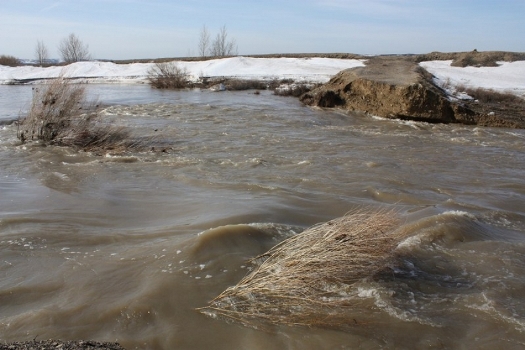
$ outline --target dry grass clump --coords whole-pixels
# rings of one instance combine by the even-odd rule
[[[511,93],[507,92],[502,93],[491,89],[477,88],[470,88],[463,85],[458,85],[455,91],[464,92],[475,99],[483,103],[509,103],[521,105],[525,105],[525,100]]]
[[[280,96],[288,96],[299,97],[305,93],[310,91],[317,86],[313,84],[297,84],[293,83],[291,84],[284,84],[274,89],[274,94]]]
[[[14,67],[22,65],[21,61],[17,58],[13,56],[7,55],[0,55],[0,65]]]
[[[227,289],[200,311],[210,316],[223,318],[254,326],[269,323],[291,325],[320,326],[338,328],[345,327],[356,322],[352,313],[353,308],[359,303],[359,299],[351,289],[352,284],[367,277],[372,277],[388,268],[393,263],[394,257],[393,251],[405,235],[399,230],[395,230],[399,221],[395,212],[383,210],[374,212],[368,211],[356,211],[334,220],[314,226],[282,242],[264,254],[252,260],[256,267],[236,285]]]
[[[185,88],[188,84],[188,71],[184,68],[179,67],[175,62],[159,62],[154,64],[148,72],[148,79],[151,86],[155,88],[164,89],[178,89]]]
[[[99,114],[97,105],[86,100],[85,86],[72,83],[63,77],[58,77],[42,87],[34,88],[32,101],[28,114],[18,122],[17,136],[22,143],[30,141],[38,141],[47,145],[69,146],[85,150],[120,150],[140,147],[141,145],[130,137],[130,132],[121,127],[106,125],[98,121]]]
[[[256,80],[233,79],[229,79],[224,82],[225,89],[229,91],[255,90],[263,90],[267,89],[269,83],[264,81]]]

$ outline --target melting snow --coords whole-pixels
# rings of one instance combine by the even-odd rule
[[[192,80],[197,80],[203,77],[225,77],[241,79],[250,79],[265,80],[291,78],[295,80],[313,82],[326,82],[334,75],[344,69],[364,66],[364,60],[320,58],[266,58],[233,57],[227,58],[192,62],[174,61],[179,67],[187,70]],[[0,83],[6,84],[13,80],[26,80],[55,78],[62,74],[66,77],[75,78],[82,78],[92,82],[145,82],[153,63],[116,64],[111,62],[77,62],[64,67],[38,67],[28,66],[14,67],[0,66]]]

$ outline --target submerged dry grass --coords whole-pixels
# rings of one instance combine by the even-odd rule
[[[395,229],[400,221],[394,211],[381,211],[356,211],[334,220],[314,226],[282,242],[264,254],[253,259],[256,268],[246,276],[236,285],[227,289],[200,311],[210,316],[240,322],[245,325],[258,326],[266,324],[275,324],[317,326],[336,328],[345,327],[356,322],[351,312],[359,301],[351,295],[350,288],[354,283],[388,269],[394,261],[394,249],[406,234]]]
[[[26,116],[20,119],[18,125],[17,136],[22,143],[37,141],[46,145],[68,146],[87,151],[111,150],[118,151],[148,147],[148,141],[143,139],[139,141],[133,138],[129,130],[121,126],[110,125],[100,121],[98,106],[93,102],[89,102],[86,98],[85,86],[73,83],[62,76],[50,81],[46,84],[33,90],[33,96],[29,110]]]

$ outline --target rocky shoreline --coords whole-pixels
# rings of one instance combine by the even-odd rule
[[[340,108],[350,111],[357,111],[386,118],[421,121],[432,123],[456,123],[494,127],[525,128],[525,100],[518,98],[511,100],[500,101],[496,98],[488,101],[473,100],[469,101],[455,101],[449,98],[444,90],[434,84],[432,75],[417,63],[424,61],[450,59],[454,60],[452,65],[461,66],[496,66],[498,61],[525,60],[525,54],[502,52],[481,52],[473,51],[468,53],[443,54],[437,53],[415,56],[378,56],[369,58],[365,67],[344,70],[336,75],[327,83],[301,96],[301,101],[308,105],[326,108]]]

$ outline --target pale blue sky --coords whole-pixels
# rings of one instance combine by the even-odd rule
[[[59,57],[57,47],[61,39],[74,32],[87,45],[94,58],[115,59],[172,57],[196,55],[200,30],[205,24],[213,38],[222,25],[226,25],[230,37],[236,40],[239,54],[348,52],[362,54],[423,53],[434,51],[468,51],[473,49],[486,50],[525,51],[525,0],[257,0],[186,0],[180,1],[158,0],[0,0],[0,53],[23,58],[34,58],[37,40],[42,40],[49,50],[51,57]]]

